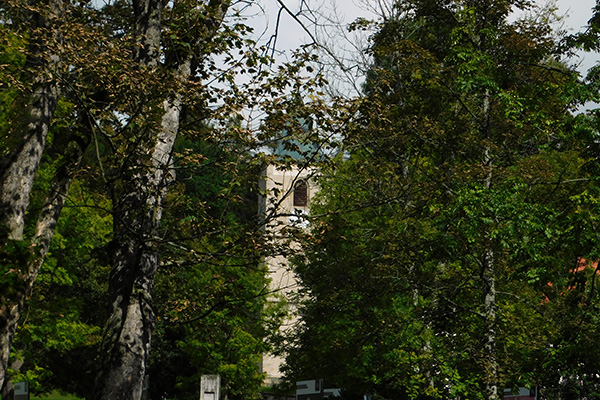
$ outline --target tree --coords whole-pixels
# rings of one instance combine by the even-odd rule
[[[112,228],[111,214],[106,211],[109,207],[109,200],[85,179],[86,172],[80,172],[69,193],[69,199],[61,215],[51,247],[37,279],[35,289],[24,306],[24,318],[20,321],[11,354],[11,381],[29,381],[31,393],[45,393],[58,390],[76,394],[83,398],[91,398],[98,354],[101,338],[101,328],[106,316],[97,305],[106,303],[106,290],[110,266],[105,255]],[[13,368],[19,359],[22,364],[19,368]],[[43,167],[41,173],[46,174]]]
[[[12,103],[7,104],[6,115],[9,123],[3,126],[3,151],[0,166],[0,237],[3,274],[0,310],[0,345],[2,349],[0,360],[0,388],[5,386],[8,359],[17,324],[22,312],[25,299],[29,296],[51,242],[58,219],[75,172],[89,141],[89,121],[84,113],[80,113],[78,123],[82,130],[66,130],[67,135],[57,139],[63,146],[60,157],[54,160],[55,173],[41,196],[46,199],[36,211],[26,214],[27,207],[31,202],[34,183],[51,130],[51,126],[62,89],[61,82],[68,64],[64,57],[72,48],[73,44],[90,32],[82,24],[71,25],[78,34],[65,40],[63,33],[71,18],[65,18],[65,4],[60,1],[31,3],[17,2],[2,9],[3,31],[3,45],[14,58],[7,64],[3,65],[3,97],[13,99]],[[13,56],[24,53],[25,57]]]
[[[290,67],[293,77],[282,74],[252,91],[251,84],[236,87],[233,76],[241,70],[263,80],[270,74],[264,67],[270,60],[257,50],[247,51],[251,43],[244,37],[250,29],[241,24],[222,25],[233,2],[219,1],[166,3],[158,1],[111,3],[99,9],[93,4],[42,3],[38,4],[12,3],[3,8],[3,37],[15,53],[24,52],[28,57],[2,66],[8,71],[2,78],[13,86],[3,94],[3,99],[19,98],[20,105],[13,101],[11,112],[19,112],[21,104],[30,104],[31,124],[17,124],[25,118],[15,116],[5,128],[2,140],[12,152],[2,153],[2,243],[3,285],[1,311],[2,363],[0,367],[0,383],[4,384],[9,352],[18,320],[45,258],[69,189],[88,144],[93,143],[97,183],[111,196],[112,239],[106,249],[111,255],[112,270],[109,288],[111,308],[103,342],[103,372],[99,374],[97,396],[132,398],[140,395],[156,316],[151,295],[159,262],[158,251],[163,242],[161,226],[164,200],[174,179],[173,146],[177,137],[184,108],[192,115],[192,123],[209,121],[220,128],[205,132],[208,136],[228,132],[224,141],[239,141],[246,151],[256,140],[250,129],[226,128],[243,106],[256,106],[256,99],[265,95],[275,97],[290,87],[300,68]],[[31,206],[45,195],[32,191],[35,178],[41,182],[40,189],[50,188],[48,198],[41,208]],[[221,71],[208,57],[212,54],[224,55],[226,67],[237,71]],[[37,231],[33,231],[33,222],[25,223],[23,217],[29,203],[29,217],[39,218]],[[47,156],[46,175],[37,173],[44,151]],[[204,84],[211,78],[230,89],[209,88]],[[62,100],[69,112],[57,118],[54,112]],[[67,153],[47,148],[49,142],[62,144]],[[70,127],[53,134],[53,128],[64,122]],[[222,112],[209,105],[219,101]]]
[[[158,339],[153,346],[150,375],[161,379],[151,379],[151,392],[163,396],[186,398],[197,398],[197,385],[202,374],[217,373],[221,375],[223,392],[230,398],[248,398],[256,396],[263,377],[256,366],[266,348],[264,340],[271,318],[265,305],[268,284],[266,272],[262,263],[260,239],[258,235],[256,185],[261,167],[247,154],[239,154],[237,144],[227,142],[218,137],[209,140],[205,131],[212,128],[190,126],[176,144],[177,183],[166,200],[165,224],[173,231],[168,242],[161,245],[164,263],[157,276]]]
[[[588,161],[582,166],[591,182],[584,192],[573,194],[572,201],[574,206],[573,211],[568,217],[564,229],[573,232],[562,245],[566,248],[575,249],[578,257],[568,270],[557,273],[545,291],[547,306],[545,317],[554,322],[551,334],[551,346],[542,350],[544,362],[540,374],[544,397],[555,399],[562,398],[580,398],[597,396],[600,387],[596,376],[589,372],[597,368],[598,355],[595,347],[589,345],[596,341],[596,333],[591,327],[595,322],[598,304],[596,285],[598,270],[598,255],[595,249],[595,239],[592,232],[596,230],[598,188],[596,182],[598,174],[598,160],[597,134],[598,130],[597,109],[592,102],[596,101],[598,93],[598,66],[590,69],[577,93],[586,111],[579,110],[576,126],[581,140],[581,156]],[[585,30],[566,37],[562,46],[573,46],[584,51],[598,51],[598,28],[600,8],[598,4],[592,9],[591,17]]]
[[[261,168],[260,163],[233,143],[220,136],[208,139],[211,128],[185,124],[186,128],[175,144],[174,166],[179,172],[165,203],[165,235],[159,245],[162,262],[157,274],[154,299],[157,318],[157,326],[149,362],[149,396],[187,398],[197,397],[197,383],[202,373],[220,373],[224,390],[230,398],[256,398],[263,376],[256,367],[267,346],[264,339],[277,324],[268,307],[263,307],[268,293],[267,275],[261,260],[262,247],[258,233],[256,186]],[[26,319],[22,321],[14,344],[13,359],[24,361],[18,373],[13,372],[12,378],[28,380],[32,391],[44,393],[52,389],[64,390],[86,398],[93,398],[93,384],[101,338],[101,328],[107,316],[105,311],[97,306],[106,303],[106,286],[110,269],[108,253],[112,227],[109,199],[98,182],[101,178],[94,166],[94,157],[90,157],[75,181],[58,225],[55,239],[41,271],[36,288],[25,308]]]
[[[543,286],[558,272],[591,249],[565,249],[559,245],[569,234],[565,217],[575,206],[570,197],[587,186],[579,152],[579,143],[571,133],[576,75],[562,64],[546,15],[507,22],[511,9],[533,7],[532,2],[496,1],[395,1],[396,17],[385,21],[373,39],[374,61],[356,119],[352,120],[343,141],[346,153],[332,170],[324,170],[322,204],[313,210],[324,219],[317,220],[305,243],[306,256],[298,262],[297,271],[306,287],[307,300],[301,312],[304,324],[293,338],[296,346],[288,358],[292,377],[323,377],[351,391],[350,395],[372,390],[383,397],[414,398],[420,395],[497,399],[502,385],[517,384],[526,349],[543,349],[550,327],[543,324],[538,336],[511,335],[513,325],[539,327]],[[352,359],[342,356],[352,347]]]

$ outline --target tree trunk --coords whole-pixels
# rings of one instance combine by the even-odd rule
[[[159,259],[156,242],[162,214],[162,204],[169,184],[173,179],[171,164],[171,153],[179,126],[179,119],[181,108],[181,99],[178,95],[173,101],[165,101],[161,129],[155,140],[151,165],[143,180],[137,174],[124,186],[132,190],[123,194],[122,200],[115,209],[115,247],[112,258],[112,268],[109,286],[111,304],[110,315],[104,333],[102,349],[105,358],[97,382],[96,399],[110,400],[141,399],[144,379],[156,317],[152,300],[154,277],[158,267]]]
[[[3,400],[14,400],[14,386],[11,381],[6,381],[6,383],[0,392],[0,394]],[[11,364],[10,368],[15,371],[20,371],[24,363],[22,359],[15,359]]]
[[[4,230],[3,234],[10,240],[23,240],[23,230],[25,223],[25,213],[29,204],[32,187],[44,149],[51,121],[57,104],[59,88],[56,82],[40,83],[33,93],[33,102],[28,111],[27,123],[23,141],[20,147],[13,155],[2,173],[0,184],[0,214]]]
[[[21,314],[22,307],[22,303],[17,298],[16,301],[10,303],[2,306],[0,309],[0,389],[2,389],[6,386],[7,380],[7,374],[10,352],[14,335],[16,331],[17,321]]]
[[[162,203],[169,181],[169,170],[171,151],[178,130],[180,103],[179,99],[172,104],[165,100],[163,120],[176,119],[175,125],[163,122],[148,146],[134,150],[137,155],[132,158],[133,164],[126,167],[123,190],[113,202],[114,245],[112,255],[112,269],[109,283],[110,313],[104,330],[101,351],[102,362],[96,381],[95,398],[109,400],[132,400],[141,399],[146,368],[156,316],[152,301],[152,292],[155,274],[158,267],[158,252],[156,246],[156,238],[162,214]],[[134,61],[144,66],[155,67],[159,65],[162,10],[162,2],[158,0],[133,1],[136,26],[134,30],[138,44],[134,50]],[[153,154],[148,166],[144,160],[145,154]]]
[[[489,249],[484,256],[483,275],[486,290],[484,299],[485,337],[484,351],[485,389],[485,398],[488,400],[498,400],[498,377],[499,369],[496,354],[496,344],[497,340],[496,323],[496,311],[497,307],[494,257],[493,250]]]
[[[48,35],[33,37],[30,45],[25,67],[25,76],[29,76],[32,87],[30,95],[30,102],[23,116],[23,122],[19,122],[13,129],[17,130],[23,138],[17,147],[6,160],[2,160],[0,167],[0,240],[22,240],[25,221],[25,215],[29,202],[34,179],[38,169],[44,149],[50,126],[58,101],[60,89],[57,79],[53,78],[50,72],[50,78],[46,77],[47,73],[53,70],[60,61],[60,57],[56,54],[51,54],[46,42],[61,42],[60,29],[55,25],[64,13],[64,5],[62,0],[49,0],[46,10],[32,13],[29,17],[31,32],[41,28],[48,31]],[[36,71],[33,77],[31,70]]]
[[[63,0],[50,0],[47,5],[47,9],[41,12],[32,11],[28,18],[32,32],[40,28],[49,33],[42,37],[32,37],[26,62],[24,76],[31,75],[31,70],[35,71],[35,76],[31,77],[32,89],[21,121],[11,127],[22,139],[10,155],[0,163],[0,261],[4,264],[2,273],[12,281],[7,290],[0,294],[0,389],[6,385],[8,362],[12,343],[25,299],[29,294],[44,258],[54,231],[56,221],[45,227],[39,227],[31,241],[24,241],[24,231],[26,211],[29,204],[33,185],[44,150],[51,123],[57,106],[60,89],[57,79],[46,77],[48,71],[52,71],[61,60],[57,54],[50,54],[46,44],[50,41],[57,42],[61,40],[60,30],[55,26],[64,12]],[[49,208],[56,207],[51,212],[57,219],[64,200],[61,196],[64,190],[68,190],[69,181],[66,187],[61,187],[61,177],[57,177],[51,192],[48,196],[42,214],[50,212]]]
[[[163,101],[163,115],[148,145],[138,148],[123,183],[124,190],[114,198],[114,239],[111,276],[109,281],[110,313],[103,336],[102,351],[103,361],[96,382],[95,399],[100,400],[137,400],[141,397],[156,316],[153,305],[152,294],[154,279],[159,263],[157,240],[162,214],[162,204],[174,175],[172,167],[172,149],[178,133],[183,95],[177,91],[173,96]],[[152,0],[134,1],[135,29],[139,45],[134,52],[135,61],[143,65],[153,67],[160,65],[160,57],[162,5],[160,1]],[[221,24],[230,2],[226,0],[212,0],[207,2],[205,27],[192,44],[192,49],[210,42]],[[200,61],[191,55],[182,56],[173,77],[184,84],[193,73],[191,63]],[[145,160],[147,154],[153,155],[149,162]]]
[[[488,249],[485,250],[482,269],[482,275],[485,286],[484,305],[485,342],[484,347],[485,393],[486,400],[498,400],[499,368],[496,352],[497,335],[496,328],[497,300],[496,302],[496,276],[494,255],[494,251],[491,243],[487,243]],[[490,91],[486,89],[484,93],[482,110],[483,116],[483,135],[484,139],[489,139],[490,121]],[[483,164],[487,171],[484,181],[484,187],[489,190],[492,186],[493,172],[494,167],[490,152],[489,145],[484,150]]]
[[[102,348],[105,359],[98,377],[96,395],[96,399],[129,400],[141,398],[144,378],[155,318],[151,295],[154,275],[158,264],[158,254],[152,243],[140,244],[133,238],[121,244],[113,256],[113,268],[110,281],[112,306],[112,312],[105,329]],[[131,271],[131,265],[137,265],[136,271]],[[148,248],[140,251],[143,246]]]
[[[103,362],[96,383],[96,400],[137,400],[141,398],[143,385],[156,317],[152,300],[152,292],[154,279],[159,263],[157,240],[162,214],[162,204],[169,185],[174,176],[171,157],[173,147],[179,128],[182,94],[177,92],[174,96],[163,101],[163,113],[160,123],[147,147],[137,149],[134,164],[130,166],[130,177],[124,179],[123,190],[114,201],[114,249],[112,255],[112,269],[109,285],[110,315],[105,328],[102,347]],[[136,27],[135,31],[140,45],[134,53],[135,60],[142,65],[154,67],[160,65],[161,3],[155,0],[134,1]],[[211,0],[207,5],[206,29],[196,39],[195,46],[210,42],[223,20],[229,1],[225,0]],[[192,55],[181,57],[175,75],[183,84],[192,74]],[[153,154],[150,162],[145,161],[146,154]]]
[[[9,270],[8,274],[15,274],[15,280],[19,284],[9,292],[2,295],[0,309],[0,388],[5,387],[9,357],[11,346],[26,298],[30,295],[51,243],[59,217],[65,202],[69,189],[82,158],[83,153],[89,142],[78,139],[69,147],[57,172],[38,218],[34,235],[28,247],[24,248],[20,258],[24,259],[23,270],[14,268]]]

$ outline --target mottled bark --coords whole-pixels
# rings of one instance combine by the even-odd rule
[[[496,327],[497,312],[495,267],[494,262],[494,254],[492,250],[488,250],[484,256],[483,267],[483,279],[485,284],[484,309],[485,327],[484,339],[485,341],[484,346],[485,390],[485,398],[488,400],[496,400],[499,398],[498,389],[499,368],[496,353],[497,334]]]
[[[24,250],[26,257],[22,257],[24,265],[11,269],[6,273],[15,274],[15,280],[20,283],[9,292],[1,294],[0,317],[0,389],[4,386],[7,376],[7,368],[11,346],[26,298],[30,295],[44,260],[47,254],[55,231],[59,216],[64,205],[70,186],[74,179],[76,171],[81,161],[84,151],[88,144],[87,140],[79,139],[71,144],[63,157],[63,161],[56,173],[43,206],[38,216],[34,235]]]
[[[123,192],[114,193],[113,206],[114,235],[111,272],[109,284],[110,314],[104,329],[101,351],[102,362],[96,381],[95,398],[109,400],[133,400],[141,398],[144,379],[156,315],[152,303],[152,293],[154,278],[158,265],[158,255],[155,239],[161,219],[163,197],[169,183],[168,174],[169,161],[162,157],[163,152],[170,158],[172,143],[176,136],[178,126],[168,132],[156,128],[157,134],[136,149],[123,173]],[[137,45],[134,50],[134,61],[145,67],[157,67],[160,62],[159,55],[163,2],[159,0],[134,0],[135,25],[134,30],[137,40]],[[160,147],[161,156],[150,160],[149,165],[144,154],[156,154]],[[160,136],[170,136],[165,146],[161,146]]]
[[[57,105],[60,88],[58,82],[51,72],[60,61],[60,57],[50,51],[47,42],[58,42],[62,40],[60,30],[56,25],[64,12],[63,0],[49,0],[46,11],[32,12],[30,29],[48,33],[41,36],[34,36],[29,46],[24,76],[30,78],[31,88],[29,103],[25,110],[21,121],[17,122],[13,127],[22,139],[10,155],[0,163],[0,240],[22,240],[26,211],[29,204],[31,191],[44,149],[50,126]]]
[[[12,240],[22,240],[25,221],[25,213],[29,204],[32,187],[45,146],[46,140],[58,99],[59,88],[57,82],[43,82],[36,85],[33,95],[32,105],[28,108],[26,118],[28,122],[26,125],[22,143],[10,158],[3,169],[0,179],[0,216],[5,235]]]
[[[175,99],[163,101],[164,112],[159,130],[154,139],[154,147],[150,152],[152,157],[144,176],[136,172],[125,186],[131,190],[123,194],[115,209],[115,249],[113,253],[111,274],[109,287],[111,303],[110,316],[105,328],[102,349],[104,356],[103,364],[97,380],[96,399],[139,399],[142,393],[143,383],[151,344],[151,340],[156,318],[153,306],[152,293],[154,279],[159,263],[159,256],[156,247],[156,242],[162,214],[162,204],[169,185],[174,178],[171,158],[173,146],[178,133],[181,108],[181,96],[176,94]],[[185,62],[179,69],[179,76],[186,79],[190,73],[189,62]],[[138,168],[144,162],[141,157],[134,169]]]
[[[0,309],[0,389],[5,387],[7,377],[7,372],[12,341],[15,333],[18,320],[21,314],[22,306],[23,308],[22,302],[16,299],[18,301],[2,305]]]
[[[34,94],[34,100],[28,112],[30,121],[26,126],[23,142],[20,147],[13,155],[9,163],[2,172],[0,183],[0,243],[8,248],[8,241],[23,241],[23,231],[25,223],[25,214],[28,206],[33,185],[45,146],[46,139],[57,102],[58,94],[58,86],[53,83],[39,85]],[[3,295],[0,299],[0,388],[2,388],[6,377],[6,372],[11,346],[27,293],[33,283],[28,278],[30,268],[22,264],[22,254],[13,253],[14,258],[9,264],[7,274],[15,274],[15,279],[18,283],[8,295]]]
[[[497,321],[496,280],[496,275],[494,255],[494,251],[489,242],[488,244],[489,248],[485,250],[482,268],[482,274],[485,290],[484,298],[485,338],[484,350],[485,388],[485,396],[486,400],[498,400],[499,368],[496,352],[497,335],[496,326]],[[489,90],[486,90],[483,97],[482,113],[483,115],[483,138],[488,140],[490,127],[490,95]],[[493,163],[489,146],[484,149],[483,161],[483,165],[487,171],[484,181],[484,187],[489,190],[492,186],[493,174]]]
[[[156,318],[152,300],[154,277],[158,267],[159,259],[156,242],[162,214],[162,204],[169,185],[173,178],[171,166],[171,152],[177,133],[182,102],[178,98],[173,101],[164,101],[165,112],[162,119],[161,129],[156,136],[151,165],[143,176],[135,174],[126,186],[132,190],[124,195],[115,210],[115,249],[112,256],[112,267],[109,287],[111,303],[110,316],[105,328],[102,348],[104,359],[97,381],[96,399],[111,400],[139,399],[142,393],[143,383],[151,344],[151,340]]]
[[[31,8],[27,28],[32,32],[41,32],[31,36],[23,76],[27,82],[31,84],[31,91],[23,95],[29,99],[21,117],[17,119],[11,127],[19,141],[9,156],[0,161],[0,246],[1,260],[4,264],[2,273],[12,281],[7,290],[0,294],[0,388],[4,388],[7,378],[7,369],[11,346],[26,298],[30,292],[52,237],[54,226],[40,227],[33,238],[25,240],[24,235],[26,212],[29,205],[34,180],[38,170],[60,93],[60,87],[53,71],[60,60],[59,56],[50,51],[48,43],[61,41],[61,32],[57,26],[64,11],[63,0],[50,0],[37,11]],[[53,192],[49,193],[42,214],[52,207],[62,208],[60,196],[62,189],[58,175],[53,187]]]
[[[155,318],[151,295],[154,276],[158,262],[158,255],[152,243],[140,244],[135,239],[125,240],[113,253],[113,268],[110,279],[112,307],[112,312],[105,328],[102,348],[104,360],[97,382],[96,399],[124,400],[140,399],[141,395]],[[132,271],[129,267],[137,264],[137,271]]]
[[[110,316],[105,327],[102,348],[103,359],[96,383],[95,399],[100,400],[140,400],[151,344],[151,340],[156,318],[152,300],[154,278],[159,264],[157,242],[162,214],[162,204],[173,175],[171,155],[179,127],[183,95],[178,92],[163,101],[163,116],[146,145],[140,145],[125,172],[122,192],[114,195],[114,237],[111,274],[109,287],[110,305]],[[160,42],[162,5],[154,0],[134,1],[137,25],[135,31],[140,45],[134,53],[137,62],[148,67],[160,66],[159,51]],[[221,24],[229,3],[227,0],[212,0],[208,5],[205,29],[198,37],[192,47],[202,46],[202,41],[209,42]],[[190,54],[180,58],[173,78],[181,81],[183,87],[186,80],[193,75],[192,64],[197,65],[199,58]],[[148,154],[152,155],[150,161],[146,160]]]
[[[144,66],[155,67],[159,65],[160,59],[161,21],[164,1],[160,0],[134,0],[133,3],[135,18],[135,25],[134,32],[137,39],[137,44],[134,49],[134,60]]]

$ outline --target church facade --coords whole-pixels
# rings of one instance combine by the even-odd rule
[[[314,195],[318,191],[314,178],[315,170],[308,168],[292,167],[283,169],[270,165],[265,169],[260,184],[261,195],[259,209],[265,221],[264,227],[266,236],[271,238],[274,250],[272,254],[264,259],[268,268],[270,281],[270,294],[268,302],[284,302],[287,308],[288,314],[280,329],[282,331],[293,329],[298,322],[296,314],[296,309],[298,294],[298,281],[287,260],[288,256],[299,249],[294,242],[285,239],[285,230],[290,227],[304,229],[308,224],[308,218],[311,201]],[[264,354],[261,367],[262,372],[266,373],[265,386],[273,386],[282,380],[282,374],[280,367],[284,361],[282,357],[271,354]]]

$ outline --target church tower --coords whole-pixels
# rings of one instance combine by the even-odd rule
[[[309,213],[312,198],[317,190],[314,179],[315,170],[308,168],[301,168],[297,166],[281,169],[274,166],[268,166],[265,170],[260,184],[260,188],[263,195],[261,199],[260,210],[265,219],[265,230],[267,234],[272,235],[275,247],[284,247],[279,251],[274,251],[272,256],[266,257],[265,262],[269,271],[271,295],[269,301],[284,301],[287,305],[289,314],[279,330],[284,331],[294,328],[297,322],[296,310],[298,287],[298,282],[285,256],[293,253],[298,247],[292,242],[284,241],[284,232],[287,227],[304,228],[309,224],[306,218]],[[265,385],[270,386],[278,383],[282,377],[280,367],[285,360],[281,357],[265,353],[262,362],[262,370],[266,375]]]

